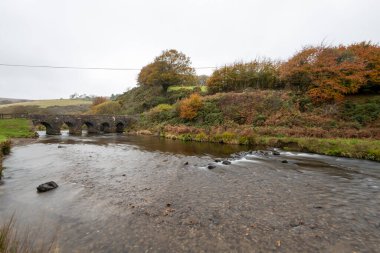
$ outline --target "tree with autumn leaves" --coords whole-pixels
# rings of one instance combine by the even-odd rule
[[[380,92],[380,47],[376,44],[368,42],[352,44],[348,46],[339,45],[335,47],[329,46],[306,47],[292,57],[287,61],[281,63],[267,59],[262,61],[257,60],[246,63],[236,63],[222,67],[216,70],[207,81],[209,93],[237,91],[241,91],[247,88],[268,89],[290,88],[305,94],[311,98],[314,103],[320,103],[330,101],[341,101],[346,95],[355,94],[365,91],[376,92]]]
[[[284,62],[273,61],[269,59],[251,61],[247,63],[239,62],[216,69],[206,82],[209,93],[237,91],[242,91],[248,88],[259,89],[278,89],[287,88],[295,90],[310,97],[314,103],[340,101],[347,95],[360,93],[365,91],[380,92],[380,46],[369,42],[362,42],[349,45],[306,47],[288,60]],[[137,80],[140,86],[161,86],[165,93],[170,86],[178,86],[195,85],[197,81],[194,68],[192,68],[190,58],[176,50],[172,49],[163,51],[161,55],[157,56],[153,62],[142,68]]]
[[[247,63],[241,62],[235,63],[231,65],[227,65],[214,71],[212,75],[207,80],[207,85],[210,93],[236,91],[240,91],[247,88],[266,89],[272,89],[279,88],[281,85],[278,72],[279,62],[272,61],[268,59],[264,59],[262,60],[255,60]]]
[[[341,101],[346,95],[358,93],[363,90],[368,89],[371,91],[380,91],[380,46],[367,42],[363,42],[346,46],[328,47],[324,46],[312,47],[306,47],[280,66],[280,79],[289,86],[305,93],[311,98],[313,102],[318,103],[329,101]]]
[[[174,49],[162,51],[162,54],[156,57],[153,62],[143,67],[138,76],[137,80],[139,85],[144,86],[161,86],[165,93],[170,86],[178,86],[195,85],[196,81],[197,81],[194,68],[191,67],[191,63],[190,58],[185,55],[185,54]]]

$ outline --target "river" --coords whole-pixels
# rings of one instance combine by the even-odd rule
[[[279,155],[246,152],[248,147],[203,143],[188,143],[145,136],[127,136],[114,134],[74,137],[65,133],[61,136],[41,136],[35,143],[14,147],[11,154],[4,161],[4,179],[0,187],[0,223],[6,222],[13,213],[18,223],[32,230],[39,229],[38,236],[42,237],[56,234],[59,252],[278,252],[380,252],[380,163],[302,153],[283,152]],[[40,194],[36,193],[36,185],[53,180],[60,186],[52,191]],[[214,159],[231,160],[231,165],[224,165]],[[214,164],[216,168],[209,170],[207,164]],[[239,151],[241,155],[231,156]]]

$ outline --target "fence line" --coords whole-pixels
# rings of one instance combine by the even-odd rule
[[[16,114],[0,114],[0,119],[9,119],[24,118],[28,118],[28,114],[23,113],[20,113]]]

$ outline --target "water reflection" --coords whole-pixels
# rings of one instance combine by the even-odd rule
[[[68,131],[62,131],[62,136],[47,136],[40,133],[40,143],[50,144],[54,143],[61,144],[77,144],[81,143],[99,145],[122,144],[134,145],[135,146],[146,151],[156,152],[165,152],[193,156],[198,156],[207,155],[218,157],[228,157],[233,153],[250,150],[251,147],[235,145],[207,143],[191,142],[187,142],[176,140],[172,140],[158,137],[148,136],[127,136],[123,134],[90,135],[86,133],[82,134],[82,136],[72,136],[68,134]]]

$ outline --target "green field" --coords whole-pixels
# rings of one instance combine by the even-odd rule
[[[30,122],[29,120],[25,119],[4,119],[0,120],[0,142],[1,142],[9,138],[25,138],[34,137],[34,132],[31,127]]]
[[[26,102],[14,103],[10,104],[0,105],[0,108],[4,108],[12,106],[37,106],[41,108],[45,108],[55,106],[68,106],[83,105],[88,105],[92,103],[92,102],[87,100],[73,99],[53,99],[49,100],[38,100]]]
[[[207,87],[205,86],[170,86],[168,89],[169,93],[171,91],[177,91],[183,89],[189,90],[193,90],[194,88],[199,87],[201,88],[201,92],[207,92]]]

